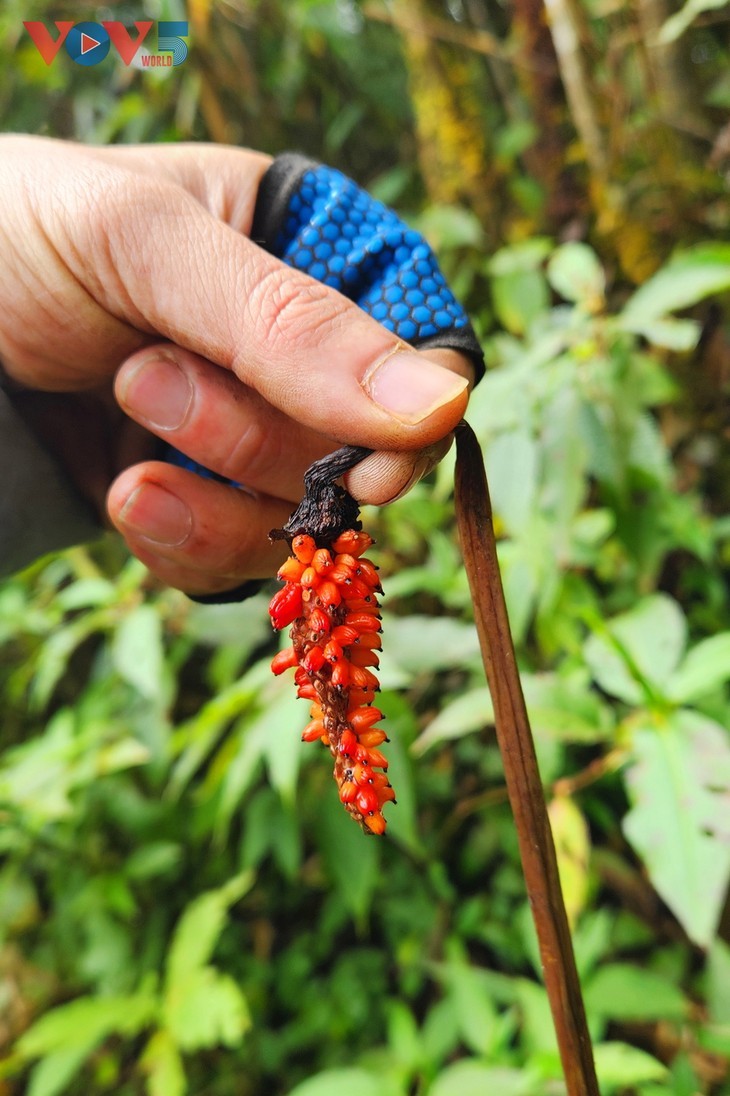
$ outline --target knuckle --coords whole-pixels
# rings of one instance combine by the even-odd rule
[[[268,269],[256,282],[248,297],[248,309],[251,322],[266,344],[295,344],[301,340],[317,343],[323,340],[333,328],[339,326],[341,311],[335,293],[329,288],[283,265]]]

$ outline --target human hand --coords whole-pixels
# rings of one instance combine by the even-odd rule
[[[347,486],[360,502],[386,502],[427,469],[465,409],[466,391],[467,359],[445,349],[417,355],[341,295],[280,262],[247,239],[260,180],[271,161],[253,152],[202,145],[91,149],[38,138],[0,136],[0,358],[23,412],[64,463],[80,490],[101,508],[106,490],[109,516],[132,550],[164,581],[194,594],[225,590],[248,578],[272,574],[282,550],[269,544],[267,530],[283,523],[302,492],[302,474],[311,461],[345,442],[377,450],[348,476]],[[250,494],[154,460],[155,434],[219,474],[245,484]]]

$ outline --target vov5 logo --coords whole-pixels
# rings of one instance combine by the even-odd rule
[[[135,21],[136,39],[120,21],[87,22],[53,21],[58,34],[55,39],[42,21],[24,21],[24,26],[47,65],[53,62],[62,46],[75,63],[85,66],[94,66],[106,58],[112,44],[125,65],[130,66],[153,26],[153,21]],[[188,36],[188,21],[159,21],[157,25],[157,53],[146,51],[139,57],[143,67],[170,67],[182,64],[188,55],[188,48],[184,38]]]

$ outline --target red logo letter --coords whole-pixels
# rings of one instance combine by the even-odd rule
[[[60,48],[63,44],[70,30],[74,26],[74,22],[64,21],[55,21],[55,25],[59,32],[58,38],[54,41],[49,31],[41,21],[24,21],[23,25],[28,32],[46,64],[50,65],[55,58]]]
[[[137,40],[133,41],[127,28],[120,21],[106,21],[102,23],[125,65],[131,64],[139,48],[153,25],[153,21],[136,21],[134,25],[138,33]]]

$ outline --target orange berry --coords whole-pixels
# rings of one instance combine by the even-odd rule
[[[359,577],[373,589],[380,589],[380,581],[377,569],[371,561],[365,559],[357,560],[357,565],[355,573]]]
[[[361,745],[367,748],[377,747],[388,740],[385,732],[378,728],[365,731],[359,734],[358,738]]]
[[[337,625],[332,631],[332,639],[337,641],[343,647],[351,646],[358,638],[358,633],[355,629],[345,625]]]
[[[312,646],[309,650],[303,657],[301,661],[301,666],[310,674],[315,674],[324,664],[325,658],[323,649],[319,646]]]
[[[331,570],[333,566],[333,562],[331,554],[329,550],[325,548],[320,548],[315,551],[312,558],[311,563],[317,573],[322,575]]]
[[[279,630],[290,624],[301,615],[303,610],[302,591],[299,585],[289,583],[272,596],[269,608],[269,612],[274,628]]]
[[[318,586],[320,582],[320,578],[313,566],[307,566],[303,572],[300,579],[301,585],[306,588],[314,588]]]
[[[357,646],[353,646],[352,650],[348,653],[348,657],[353,665],[364,667],[375,667],[379,666],[379,659],[377,654],[373,651],[367,648],[361,648]]]
[[[304,569],[305,565],[295,558],[290,556],[282,565],[277,572],[277,578],[283,581],[298,582]]]
[[[317,698],[317,693],[312,684],[303,684],[298,687],[297,692],[297,696],[301,698],[313,700]]]
[[[308,624],[312,633],[316,635],[324,635],[328,633],[331,625],[329,617],[322,609],[316,607],[310,610],[308,617]]]
[[[364,731],[383,718],[382,713],[376,708],[368,707],[366,708],[352,708],[347,714],[347,719],[352,725],[355,732],[359,734]]]
[[[360,556],[364,552],[374,543],[371,537],[366,533],[362,531],[346,530],[333,542],[332,547],[336,553],[348,553],[356,557]]]
[[[379,618],[375,615],[363,612],[348,612],[345,617],[344,623],[349,627],[354,629],[361,634],[366,633],[380,632],[382,628]]]
[[[324,734],[324,723],[320,720],[312,720],[304,729],[301,736],[302,740],[308,742],[315,741]]]
[[[340,754],[346,757],[353,757],[358,747],[357,739],[352,731],[345,729],[342,734],[338,746],[338,750]]]
[[[304,534],[299,534],[293,538],[292,545],[292,550],[295,557],[301,562],[306,565],[311,563],[316,547],[316,545],[312,537]]]
[[[298,659],[293,647],[289,647],[282,650],[275,655],[271,663],[271,670],[277,676],[289,669],[297,665]]]
[[[361,634],[357,640],[357,646],[365,648],[379,650],[382,648],[382,641],[380,635],[374,632]]]
[[[340,644],[336,640],[332,638],[327,643],[323,651],[325,660],[333,663],[337,662],[343,658],[343,650]]]
[[[377,811],[379,806],[378,799],[378,795],[375,789],[368,784],[363,787],[359,787],[356,795],[355,802],[358,809],[363,815],[367,815],[371,812]]]
[[[386,821],[380,811],[375,811],[364,818],[364,823],[371,832],[377,835],[382,835],[386,829]]]
[[[347,804],[354,802],[358,792],[358,787],[352,780],[346,780],[341,784],[339,791],[339,796],[342,803]]]
[[[324,608],[336,607],[340,604],[342,597],[338,587],[334,582],[327,580],[323,580],[318,590],[318,594],[320,603]]]
[[[333,666],[331,678],[332,684],[337,687],[345,687],[350,684],[351,674],[350,668],[344,660],[338,662]]]

